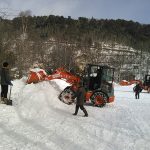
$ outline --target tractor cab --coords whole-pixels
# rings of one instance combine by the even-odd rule
[[[150,86],[150,75],[145,75],[144,84],[144,86]]]
[[[146,74],[148,75],[145,75],[143,86],[143,88],[149,92],[150,94],[150,75]]]
[[[85,86],[87,90],[91,90],[91,91],[100,89],[107,92],[111,92],[114,76],[114,68],[111,68],[107,66],[103,66],[88,64],[85,69],[85,78],[84,80]]]

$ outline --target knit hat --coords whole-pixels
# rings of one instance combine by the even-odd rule
[[[8,62],[4,62],[3,65],[3,67],[7,67],[9,65]]]

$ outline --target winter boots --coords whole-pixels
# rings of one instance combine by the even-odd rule
[[[0,104],[3,104],[12,105],[12,100],[6,99],[8,98],[1,97]]]
[[[88,117],[88,114],[85,108],[83,107],[85,106],[80,105],[76,105],[75,113],[72,115],[77,115],[79,108],[80,106],[80,108],[84,113],[85,115],[82,117]]]
[[[4,99],[4,97],[1,97],[0,102],[0,104],[5,104]]]
[[[84,107],[83,111],[85,115],[84,116],[84,117],[88,117],[88,114],[85,108]]]
[[[6,98],[4,98],[4,103],[7,104],[8,99]]]
[[[74,113],[71,115],[75,115],[74,116],[78,114]]]
[[[6,98],[4,98],[4,100],[5,104],[10,105],[12,105],[12,100],[10,100]]]

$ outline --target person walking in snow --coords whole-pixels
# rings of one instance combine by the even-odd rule
[[[8,85],[11,85],[12,87],[13,83],[12,85],[9,73],[9,66],[8,62],[4,62],[0,72],[1,80],[1,103],[7,103],[8,99],[7,98],[8,89]]]
[[[142,90],[142,89],[139,83],[137,83],[135,87],[133,89],[135,93],[135,99],[139,99],[140,95],[140,93]]]
[[[75,113],[72,115],[77,115],[79,108],[83,111],[85,115],[84,116],[84,117],[88,117],[88,114],[86,110],[83,105],[84,105],[85,95],[86,92],[84,87],[83,86],[81,82],[77,84],[77,87],[78,89],[76,93],[76,102]]]

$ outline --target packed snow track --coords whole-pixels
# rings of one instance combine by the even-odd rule
[[[94,107],[89,105],[85,105],[89,115],[87,118],[83,117],[83,112],[80,110],[77,116],[73,116],[75,105],[67,105],[58,100],[58,96],[61,90],[67,86],[66,82],[62,80],[45,81],[37,84],[33,84],[25,85],[25,79],[13,81],[14,85],[12,91],[13,106],[9,106],[2,104],[0,106],[0,150],[146,150],[150,149],[150,94],[143,92],[138,100],[134,98],[133,88],[132,86],[124,87],[115,84],[115,94],[116,98],[114,103],[108,104],[103,108]]]

